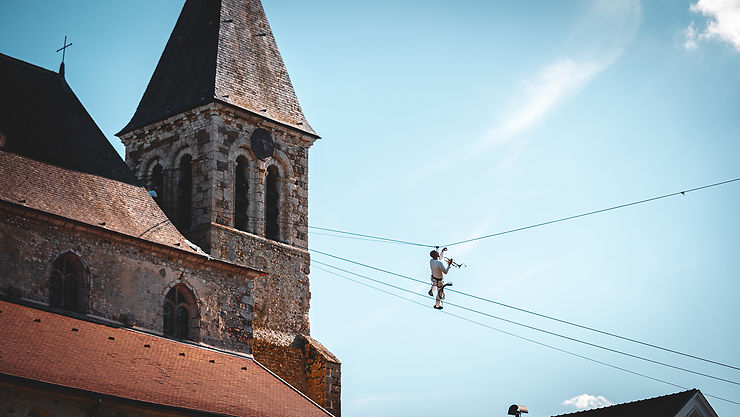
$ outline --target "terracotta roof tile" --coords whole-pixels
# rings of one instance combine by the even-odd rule
[[[197,252],[187,244],[185,239],[173,225],[144,188],[98,176],[69,170],[29,159],[18,155],[0,151],[0,199],[73,220],[180,249],[190,252]]]
[[[248,357],[216,351],[128,329],[109,327],[6,302],[0,302],[0,373],[16,377],[133,400],[175,407],[221,414],[247,416],[325,416],[329,414]]]

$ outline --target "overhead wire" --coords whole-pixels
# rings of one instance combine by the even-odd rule
[[[478,296],[461,291],[448,288],[446,291],[458,294],[485,302],[501,306],[571,326],[641,345],[712,364],[740,371],[740,367],[728,364],[647,342],[591,327],[519,307],[483,297]],[[421,283],[427,284],[427,282],[380,268],[354,261],[311,248],[299,245],[293,245],[302,249],[314,252],[337,259],[399,277]],[[373,236],[341,231],[322,227],[307,226],[307,227],[322,230],[328,230],[334,232],[342,232],[348,236],[338,236],[339,237],[354,239],[363,239],[367,237],[374,239],[377,238]],[[392,239],[382,238],[378,238],[391,242],[414,244],[420,246],[424,245]],[[687,192],[735,181],[740,179],[738,179],[701,187],[686,191]]]
[[[318,236],[326,236],[338,238],[355,240],[370,241],[377,241],[385,243],[394,243],[403,244],[399,242],[392,242],[380,240],[373,239],[351,235],[344,235],[331,233],[319,232],[312,232],[312,236],[320,235]],[[311,225],[309,228],[313,228]]]
[[[413,246],[433,248],[438,247],[448,247],[490,238],[526,230],[566,221],[641,204],[701,190],[740,181],[740,177],[728,180],[688,189],[619,205],[561,218],[534,224],[485,235],[448,243],[444,245],[422,243],[367,234],[354,232],[331,228],[308,225],[301,225],[310,229],[325,231],[343,235],[354,236],[360,239],[372,241],[402,244]],[[213,211],[230,216],[233,212],[226,210],[219,210],[213,209]],[[278,221],[278,223],[294,226],[294,222]],[[243,216],[252,219],[259,218],[254,216]]]
[[[434,245],[424,244],[420,243],[388,238],[359,233],[343,231],[341,230],[322,227],[314,226],[308,226],[308,228],[312,229],[332,232],[347,235],[372,239],[372,240],[376,240],[394,243],[404,244],[408,245],[424,247],[435,247]]]
[[[474,324],[526,341],[583,359],[615,369],[678,388],[687,390],[690,388],[661,379],[644,374],[625,368],[595,359],[557,347],[532,339],[509,332],[469,318],[445,311],[440,311],[442,313],[465,321]],[[429,306],[420,302],[382,289],[320,267],[315,268],[336,276],[401,299],[408,301],[426,308],[430,308]],[[703,392],[705,396],[720,400],[740,406],[740,402],[735,401]]]
[[[571,341],[625,356],[670,368],[736,385],[740,385],[740,382],[735,381],[723,378],[656,360],[633,354],[601,345],[558,333],[522,323],[501,317],[495,315],[447,301],[446,304],[474,313],[532,330]],[[347,273],[384,285],[419,296],[426,297],[414,291],[378,280],[341,268],[320,261],[312,260],[313,262]]]
[[[530,314],[550,320],[634,343],[713,364],[733,369],[740,371],[740,367],[727,364],[646,342],[572,322],[482,297],[477,296],[460,291],[449,289],[448,291],[483,301]],[[450,243],[441,246],[452,246],[502,235],[534,228],[618,209],[666,198],[730,183],[740,181],[740,177],[732,179],[650,198],[567,217],[487,235]],[[432,245],[359,233],[345,231],[337,229],[305,225],[308,228],[346,235],[336,237],[348,237],[426,247],[432,247]],[[414,281],[419,282],[423,281],[389,271],[309,248],[303,247],[308,250],[348,262]]]
[[[426,244],[398,239],[392,239],[374,235],[351,232],[346,231],[315,226],[308,226],[308,228],[361,237],[374,241],[383,241],[416,246],[433,248],[438,247],[449,247],[462,244],[517,232],[584,217],[596,214],[628,207],[671,197],[680,195],[684,195],[688,193],[740,181],[740,177],[732,179],[697,187],[632,202],[601,209],[579,214],[534,224],[485,235],[448,243],[443,245],[435,244]]]
[[[740,181],[740,177],[733,179],[693,188],[633,202],[610,207],[589,212],[562,218],[544,222],[532,225],[491,234],[449,243],[445,245],[438,245],[448,247],[503,235],[556,223],[583,217],[591,215],[619,209],[649,202],[679,195],[684,195],[691,192],[718,186],[738,181]]]
[[[467,297],[497,305],[506,308],[526,313],[560,323],[597,333],[671,353],[720,366],[740,371],[740,367],[709,359],[651,343],[613,333],[559,318],[508,304],[491,299],[474,295],[458,290],[447,288],[446,292],[456,293]],[[308,250],[316,253],[346,262],[381,272],[419,283],[426,284],[430,283],[428,282],[380,268],[334,255],[314,249],[310,248]]]

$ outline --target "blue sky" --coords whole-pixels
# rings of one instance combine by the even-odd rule
[[[738,1],[709,0],[513,2],[441,1],[262,1],[308,121],[322,137],[310,150],[310,224],[430,244],[442,244],[740,177],[740,11]],[[624,209],[453,247],[450,254],[468,265],[450,273],[455,289],[737,366],[739,359],[740,182]],[[576,404],[630,401],[675,392],[680,389],[538,346],[434,311],[432,299],[407,295],[426,304],[425,308],[326,273],[318,263],[311,272],[311,333],[341,359],[344,416],[445,415],[504,415],[509,403],[527,404],[533,417],[577,411]],[[88,1],[0,1],[0,52],[56,71],[60,62],[59,49],[65,34],[73,44],[66,57],[68,82],[111,142],[123,152],[115,133],[131,118],[178,16],[183,1]],[[714,395],[740,401],[739,386],[654,365],[527,330],[448,306],[445,310],[585,356]],[[313,231],[310,247],[423,280],[428,276],[428,248],[329,237]],[[448,293],[448,301],[538,327],[731,380],[740,380],[739,372],[585,332]],[[427,287],[315,254],[314,259],[424,294]],[[740,407],[710,397],[710,402],[721,417],[740,414]]]

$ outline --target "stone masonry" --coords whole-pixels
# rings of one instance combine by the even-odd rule
[[[253,353],[255,358],[332,413],[340,415],[340,363],[330,352],[311,339],[308,313],[310,305],[308,235],[308,150],[318,137],[304,116],[260,0],[187,0],[133,117],[118,135],[126,148],[126,163],[141,181],[157,194],[157,202],[182,234],[214,258],[266,272],[266,276],[256,279],[254,290]],[[257,131],[275,151],[264,155],[252,151],[251,137]]]
[[[81,224],[76,225],[54,216],[0,204],[0,276],[2,280],[0,294],[44,306],[49,301],[49,279],[51,264],[61,255],[70,252],[80,258],[86,267],[83,276],[89,292],[87,313],[91,316],[160,334],[163,327],[163,303],[167,291],[175,285],[183,284],[194,294],[197,301],[194,319],[199,328],[197,341],[213,346],[247,353],[251,352],[252,335],[254,279],[244,276],[242,268],[210,260],[205,257]]]
[[[309,282],[310,258],[307,250],[308,166],[308,149],[316,137],[225,104],[214,102],[120,136],[126,147],[126,161],[142,182],[151,184],[152,166],[160,165],[164,171],[163,188],[159,203],[170,218],[177,216],[178,161],[185,155],[192,157],[192,210],[191,229],[180,231],[213,257],[263,271],[268,274],[256,280],[254,291],[254,356],[267,367],[334,414],[339,416],[340,378],[339,361],[332,355],[315,355],[313,360],[308,359],[302,338],[310,334],[309,318],[310,294]],[[280,174],[279,187],[279,219],[280,233],[278,242],[265,238],[265,176],[270,166],[276,166]],[[234,187],[236,161],[242,155],[248,160],[248,217],[247,230],[236,230],[234,207],[235,200]],[[275,155],[266,161],[258,160],[250,149],[250,134],[257,128],[264,128],[274,137]],[[330,372],[332,376],[315,377],[317,372]],[[337,408],[328,408],[331,402]]]
[[[266,271],[270,276],[258,280],[255,297],[256,319],[256,331],[286,333],[281,337],[290,343],[296,334],[309,334],[308,314],[310,297],[308,282],[309,256],[305,248],[307,244],[307,156],[304,143],[311,143],[299,135],[283,134],[268,122],[246,117],[238,118],[237,111],[215,102],[121,137],[126,146],[127,162],[143,182],[150,183],[150,167],[159,163],[165,171],[164,190],[161,204],[170,218],[177,215],[178,207],[174,198],[177,188],[177,162],[185,153],[192,157],[193,209],[190,229],[180,231],[213,257]],[[264,239],[264,182],[266,170],[268,166],[277,166],[280,172],[280,242]],[[234,173],[237,156],[246,156],[249,161],[249,231],[234,230]],[[266,162],[257,160],[250,149],[249,141],[250,133],[257,127],[269,127],[275,139],[275,156]]]

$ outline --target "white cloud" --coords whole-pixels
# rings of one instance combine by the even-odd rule
[[[582,394],[577,396],[563,402],[562,405],[567,405],[574,406],[576,409],[581,410],[597,408],[609,406],[615,404],[604,397],[600,395],[596,396],[588,394]]]
[[[545,118],[559,103],[577,94],[599,74],[612,65],[621,55],[625,46],[634,39],[641,20],[641,7],[638,0],[615,1],[603,0],[592,3],[579,23],[575,27],[567,46],[570,52],[548,64],[538,71],[534,77],[523,84],[523,88],[514,95],[516,101],[511,104],[510,109],[488,132],[473,151],[473,155],[486,147],[500,145],[515,138],[529,129]]]
[[[687,49],[692,50],[697,48],[698,44],[697,40],[699,39],[700,34],[697,30],[695,25],[693,21],[692,21],[688,28],[685,30],[686,40],[683,46]]]
[[[514,136],[525,131],[545,116],[554,106],[568,97],[577,93],[599,73],[609,66],[612,62],[584,61],[575,61],[569,58],[565,58],[548,65],[542,69],[533,82],[529,83],[522,94],[526,98],[502,119],[489,133],[486,142],[490,144],[496,144],[505,142]]]
[[[693,21],[685,31],[686,39],[684,46],[688,49],[695,49],[698,45],[698,41],[704,40],[717,39],[727,42],[733,45],[736,50],[740,53],[740,0],[698,0],[696,4],[692,4],[690,7],[691,12],[700,13],[707,17],[706,26],[702,29],[697,29]]]

